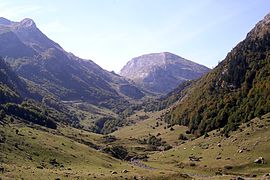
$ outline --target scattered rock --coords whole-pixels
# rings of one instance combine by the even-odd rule
[[[219,143],[216,145],[219,147],[221,147],[221,144]]]
[[[189,160],[194,162],[195,160],[196,162],[201,161],[199,160],[203,157],[199,157],[191,156],[190,155]]]
[[[125,169],[125,170],[122,171],[122,173],[127,173],[129,171]]]
[[[54,166],[58,166],[59,164],[56,159],[51,159],[49,162],[50,164]]]
[[[45,169],[41,166],[37,166],[38,169]]]
[[[245,180],[245,179],[239,176],[235,179],[238,180]]]
[[[114,171],[112,172],[110,173],[112,174],[116,174],[118,173]]]
[[[0,167],[0,172],[3,173],[4,173],[5,170],[4,167]]]
[[[264,158],[262,157],[257,158],[259,159],[254,160],[254,163],[260,164],[264,164],[265,162],[264,163]]]
[[[223,157],[219,156],[215,158],[217,159],[217,160],[222,158]]]
[[[181,162],[176,165],[176,166],[182,169],[185,167],[185,164]]]
[[[239,153],[243,153],[243,150],[241,149],[237,152]]]
[[[263,125],[258,125],[258,128],[263,128],[265,126]]]
[[[14,145],[17,149],[22,151],[22,148],[20,148],[18,143],[14,143],[16,144]]]
[[[54,180],[61,180],[59,177]]]
[[[184,179],[190,179],[191,177],[187,174],[179,174],[181,175],[178,175]]]
[[[0,135],[0,143],[5,143],[6,139],[3,135]]]

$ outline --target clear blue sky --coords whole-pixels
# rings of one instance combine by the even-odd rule
[[[73,53],[79,57],[92,60],[105,69],[118,72],[131,58],[147,53],[168,51],[176,54],[209,67],[215,66],[217,62],[223,59],[226,55],[239,41],[243,40],[249,30],[270,11],[270,0],[75,0],[48,0],[44,1],[38,0],[0,0],[0,15],[14,21],[19,21],[26,17],[32,18],[40,29],[50,38],[60,44],[65,50]]]

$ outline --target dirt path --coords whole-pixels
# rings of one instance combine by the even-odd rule
[[[151,170],[155,170],[155,168],[150,167],[146,165],[139,160],[138,159],[130,158],[132,159],[128,162],[131,164],[135,166],[136,166],[146,169]]]

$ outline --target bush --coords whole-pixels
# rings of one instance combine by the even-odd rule
[[[103,141],[104,143],[108,143],[116,141],[117,139],[115,136],[111,135],[107,135],[103,137]]]
[[[111,147],[107,147],[104,149],[102,150],[105,152],[109,154],[118,159],[125,160],[127,158],[128,154],[128,152],[126,148],[122,146],[113,146]]]
[[[181,133],[178,138],[180,140],[188,140],[187,136]]]
[[[55,129],[57,128],[57,124],[52,120],[40,112],[30,109],[27,107],[23,107],[23,106],[11,103],[7,103],[4,107],[6,111],[7,114],[11,115],[16,116],[27,121],[50,128]]]
[[[204,138],[210,137],[208,136],[210,135],[206,132],[205,131]]]
[[[5,111],[4,110],[0,110],[0,120],[4,119],[6,115]]]

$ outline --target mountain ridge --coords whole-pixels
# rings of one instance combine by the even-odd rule
[[[142,98],[145,94],[137,87],[130,82],[121,77],[102,69],[102,68],[90,60],[85,60],[75,56],[71,53],[66,52],[61,46],[50,39],[40,31],[32,19],[26,18],[19,22],[15,22],[2,18],[1,17],[0,24],[0,51],[0,55],[5,57],[5,61],[9,64],[18,75],[44,88],[58,98],[65,101],[82,100],[97,105],[101,104],[110,107],[114,106],[113,102],[117,104],[128,104],[130,99],[136,98]],[[130,89],[134,89],[133,93],[138,93],[141,95],[131,94],[120,88],[125,85],[129,85]],[[8,41],[9,46],[6,45]]]

